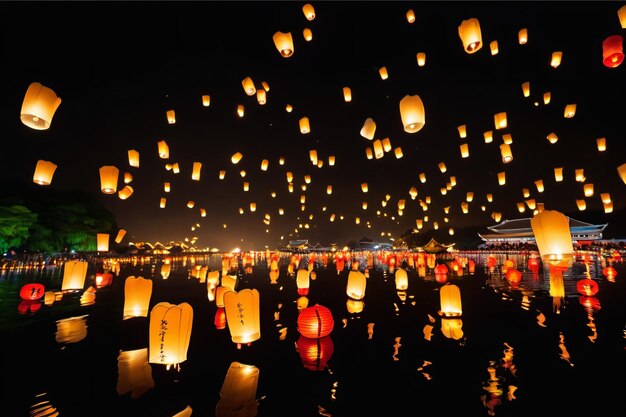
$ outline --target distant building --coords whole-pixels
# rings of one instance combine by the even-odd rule
[[[355,251],[374,250],[388,250],[392,248],[394,244],[387,242],[377,242],[370,239],[366,237],[362,237],[359,241],[350,243],[350,249]]]
[[[493,226],[487,227],[492,233],[479,233],[479,237],[487,244],[516,243],[534,243],[535,240],[530,223],[530,218],[521,218],[523,219],[507,220]],[[601,240],[603,236],[602,233],[608,224],[592,224],[569,218],[569,222],[572,240],[579,244],[587,244],[592,241]]]

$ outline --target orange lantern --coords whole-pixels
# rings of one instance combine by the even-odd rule
[[[603,63],[606,67],[610,68],[614,68],[619,66],[623,62],[624,58],[623,48],[622,43],[623,41],[621,35],[614,35],[610,36],[603,41]]]
[[[124,320],[135,317],[147,317],[148,313],[153,284],[152,280],[140,277],[129,276],[125,281],[124,292],[125,296],[124,300],[123,317]]]
[[[403,127],[405,132],[410,133],[415,133],[422,129],[425,124],[425,111],[423,103],[421,99],[418,95],[407,95],[401,100],[399,105]]]
[[[49,161],[39,160],[36,165],[35,172],[33,178],[33,182],[40,185],[50,185],[55,171],[57,167],[57,165]]]
[[[45,130],[49,128],[51,124],[53,116],[60,104],[61,100],[52,89],[44,86],[38,82],[34,82],[29,85],[23,101],[20,113],[20,118],[23,124],[35,130]]]
[[[315,10],[313,6],[311,4],[307,3],[302,8],[302,10],[307,20],[311,21],[315,19]]]
[[[305,308],[299,313],[297,320],[297,328],[300,334],[303,336],[311,338],[321,338],[327,336],[332,332],[334,325],[333,317],[331,312],[327,307],[317,304],[313,306]]]
[[[132,167],[139,167],[139,152],[135,150],[128,150],[128,155],[129,165]]]
[[[233,343],[244,344],[253,342],[261,338],[259,298],[259,292],[255,289],[244,289],[238,292],[233,290],[226,291],[223,296],[227,322]]]
[[[346,292],[347,296],[354,300],[362,300],[365,295],[366,285],[367,281],[365,275],[359,271],[355,270],[351,270],[349,273],[346,288]]]
[[[440,301],[441,315],[445,317],[458,316],[462,315],[461,295],[459,287],[453,284],[448,283],[440,288]]]
[[[176,121],[175,112],[174,110],[168,110],[166,113],[168,124],[175,124]]]
[[[293,55],[294,51],[294,47],[291,32],[284,33],[277,31],[273,36],[273,40],[276,47],[282,57],[287,58]]]
[[[171,304],[168,302],[160,302],[153,307],[150,313],[149,332],[149,363],[164,364],[169,365],[176,365],[182,362],[186,361],[188,348],[192,329],[193,315],[193,309],[190,304],[184,302],[178,305]]]
[[[71,290],[79,290],[83,289],[85,279],[88,267],[88,263],[85,261],[71,260],[64,263],[63,279],[61,289],[62,291]]]
[[[482,38],[480,25],[478,19],[472,18],[467,20],[463,20],[461,24],[458,28],[458,33],[462,41],[464,49],[467,53],[472,54],[476,52],[482,48]]]
[[[303,366],[307,369],[314,371],[324,371],[327,367],[327,363],[333,355],[334,349],[334,345],[330,336],[327,336],[319,338],[309,338],[301,335],[296,343],[296,346],[301,358]]]
[[[29,283],[21,287],[19,294],[21,299],[26,300],[37,300],[44,296],[45,292],[45,286],[40,283]]]
[[[99,168],[101,185],[101,191],[105,194],[114,194],[117,190],[117,185],[119,173],[119,169],[114,166],[103,166]]]
[[[506,271],[505,277],[507,281],[513,285],[516,285],[520,283],[522,278],[522,273],[518,270],[514,268],[511,268]]]

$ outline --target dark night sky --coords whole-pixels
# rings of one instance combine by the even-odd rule
[[[574,181],[574,170],[582,167],[596,194],[586,199],[588,211],[603,211],[600,193],[611,193],[615,211],[626,206],[624,186],[615,168],[626,161],[624,125],[625,64],[611,70],[602,64],[602,41],[610,35],[624,35],[616,12],[624,2],[312,2],[317,16],[309,22],[301,11],[303,2],[0,2],[3,81],[0,85],[3,178],[30,181],[39,158],[58,164],[51,188],[92,191],[114,214],[130,241],[166,241],[197,237],[199,247],[256,249],[273,248],[289,239],[305,238],[325,244],[367,237],[380,240],[398,236],[428,214],[427,230],[437,221],[444,228],[494,224],[489,215],[498,210],[504,220],[530,216],[518,212],[516,203],[524,201],[523,188],[547,208],[577,215],[576,199],[584,199],[582,183]],[[26,88],[35,80],[52,89],[63,99],[48,130],[36,131],[21,123],[19,115]],[[133,174],[134,194],[127,200],[101,193],[98,169],[107,164]],[[398,102],[407,94],[419,94],[425,106],[426,124],[418,133],[408,134],[402,128]],[[401,147],[404,157],[397,160],[392,151],[379,160],[368,160],[364,150],[373,143],[358,134],[367,117],[376,120],[376,139],[389,138],[393,148]],[[462,20],[474,17],[480,21],[484,47],[473,55],[465,53],[457,29]],[[292,32],[296,53],[286,60],[280,56],[271,39],[275,31]],[[249,75],[259,89],[263,80],[271,87],[263,107],[243,91],[241,81]],[[513,162],[503,165],[499,151],[503,133],[512,134]],[[493,114],[507,111],[508,129],[495,131]],[[157,141],[165,139],[171,149],[169,161],[157,157]],[[140,151],[140,168],[128,167],[127,150]],[[311,121],[311,134],[300,134],[297,120],[306,115]],[[460,212],[467,190],[476,193],[467,215]],[[201,181],[191,181],[192,162],[203,162]],[[556,70],[549,65],[553,51],[563,51],[563,61]],[[315,149],[325,165],[317,169],[309,160],[309,150]],[[521,28],[528,28],[529,43],[520,46],[516,35]],[[564,106],[577,103],[575,118],[563,118]],[[553,167],[564,166],[564,182],[554,182]],[[439,191],[455,175],[458,184],[444,196]],[[343,102],[342,87],[352,87],[353,102]],[[294,173],[294,193],[288,193],[286,171]],[[595,141],[605,136],[608,151],[598,152]],[[417,67],[416,52],[426,52],[426,66]],[[168,125],[165,111],[176,110],[176,124]],[[459,144],[469,144],[470,158],[460,157]],[[312,30],[313,40],[306,43],[301,33],[306,26]],[[482,132],[494,130],[494,142],[485,144]],[[167,162],[180,164],[180,174],[164,169]],[[492,57],[488,45],[497,39],[500,53]],[[507,185],[498,186],[497,172],[506,171]],[[530,81],[531,97],[523,97],[521,84]],[[417,20],[409,25],[404,13],[413,8]],[[429,196],[433,199],[425,213],[418,201]],[[543,179],[547,191],[538,193],[533,181]],[[460,139],[456,126],[467,125],[467,139]],[[245,157],[235,166],[229,156],[238,151]],[[555,131],[560,141],[551,145],[545,137]],[[406,209],[398,216],[397,200],[406,199]],[[200,104],[203,93],[211,96],[210,108]],[[313,179],[304,192],[300,189],[307,173]],[[377,72],[384,65],[390,77],[383,81]],[[237,104],[245,105],[245,117],[236,116]],[[263,158],[271,162],[266,173],[259,168]],[[419,191],[416,201],[408,193],[412,185]],[[542,96],[551,91],[551,102],[544,106]],[[328,155],[336,156],[336,166],[328,167]],[[158,208],[161,196],[168,199],[166,209]],[[444,175],[437,167],[441,161],[449,168]],[[370,185],[367,195],[360,190],[363,181]],[[262,223],[266,212],[272,217],[269,226]],[[218,180],[219,170],[227,170],[226,179]],[[165,182],[171,182],[172,192],[163,192]],[[243,192],[243,181],[250,182],[250,192]],[[300,197],[306,195],[305,211],[301,210]],[[486,193],[493,193],[494,203],[487,203]],[[428,178],[423,185],[418,177],[422,171]],[[380,205],[388,193],[391,197],[386,207]],[[249,211],[250,201],[258,205],[255,213]],[[333,195],[326,195],[327,184],[333,186]],[[188,200],[196,201],[193,210],[186,207]],[[205,208],[208,216],[200,218],[199,209]],[[284,166],[277,164],[281,155],[287,160]],[[294,107],[292,114],[285,111],[287,103]],[[604,216],[609,224],[615,212]]]

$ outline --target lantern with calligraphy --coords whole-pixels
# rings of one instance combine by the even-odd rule
[[[440,288],[440,301],[441,315],[445,317],[458,316],[462,315],[462,311],[461,296],[459,287],[453,284],[448,283]]]
[[[45,130],[49,128],[51,124],[53,116],[60,104],[61,100],[52,89],[44,86],[38,82],[32,82],[29,86],[26,92],[22,105],[20,113],[20,118],[23,124],[35,130]]]
[[[361,300],[364,298],[365,294],[367,280],[364,274],[357,270],[351,270],[348,275],[347,283],[346,288],[346,293],[349,298],[356,300]]]
[[[177,365],[186,361],[192,328],[193,316],[193,309],[190,304],[185,302],[175,305],[168,302],[160,302],[152,308],[150,313],[149,332],[149,363],[162,364],[169,365]]]
[[[125,296],[124,301],[123,318],[124,320],[135,317],[147,317],[149,308],[150,299],[151,299],[153,283],[151,279],[146,279],[140,276],[139,277],[129,276],[125,281],[124,292]]]
[[[79,290],[83,289],[86,275],[88,267],[88,263],[85,261],[72,260],[65,262],[64,267],[61,291],[72,290]]]
[[[36,165],[35,171],[33,177],[33,182],[39,185],[50,185],[52,181],[52,178],[57,167],[57,165],[49,161],[39,160]]]
[[[313,338],[319,338],[327,336],[332,332],[334,325],[334,320],[331,311],[326,307],[319,304],[301,310],[297,319],[297,328],[300,334],[306,337]]]
[[[227,322],[231,336],[232,341],[237,344],[247,344],[260,339],[261,335],[260,321],[259,294],[258,290],[254,289],[244,289],[238,292],[234,291],[227,291],[223,296]]]
[[[474,18],[469,18],[471,19],[463,20],[461,24],[458,28],[458,33],[462,41],[464,49],[467,53],[472,54],[476,52],[482,48],[482,38],[480,25],[478,19]]]

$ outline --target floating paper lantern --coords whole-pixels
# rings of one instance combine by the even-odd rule
[[[97,250],[99,251],[103,251],[105,252],[109,250],[109,234],[99,233],[97,235]]]
[[[584,184],[583,188],[585,197],[589,197],[593,196],[594,192],[594,185],[591,183],[586,183],[588,184]]]
[[[503,143],[507,145],[511,145],[513,142],[512,135],[510,134],[504,134],[502,135]]]
[[[257,395],[257,389],[260,369],[252,365],[248,365],[238,362],[232,362],[230,365],[219,393],[220,397],[215,409],[215,417],[253,417],[257,415],[258,404]]]
[[[401,147],[398,147],[394,149],[394,154],[397,160],[403,157],[403,153]]]
[[[44,86],[38,82],[32,82],[29,86],[24,97],[20,113],[20,118],[23,124],[35,130],[46,130],[50,127],[54,114],[62,101],[52,89]]]
[[[596,141],[598,151],[602,152],[606,151],[606,139],[604,138],[597,138]]]
[[[448,283],[440,288],[440,301],[441,315],[445,317],[458,316],[462,315],[462,311],[461,296],[459,287],[453,284]]]
[[[447,168],[444,162],[440,162],[438,165],[439,168],[441,173],[445,173],[447,170]]]
[[[139,167],[140,160],[139,153],[138,151],[134,150],[128,150],[128,157],[129,165],[132,167]]]
[[[510,145],[506,144],[502,144],[500,145],[500,149],[502,160],[502,162],[506,164],[507,163],[511,162],[513,160],[513,156],[511,150]]]
[[[497,55],[499,51],[499,49],[497,40],[495,40],[490,43],[490,47],[491,55]]]
[[[310,133],[311,129],[310,130],[310,125],[308,117],[302,117],[299,121],[299,125],[300,131],[302,134],[306,134]]]
[[[128,172],[125,172],[123,176],[123,180],[125,184],[128,184],[132,182],[133,178],[132,174]]]
[[[567,104],[564,110],[564,117],[567,118],[573,118],[576,112],[576,104]]]
[[[168,124],[175,124],[176,121],[175,112],[174,110],[169,110],[166,112],[166,116]]]
[[[466,125],[461,125],[457,127],[457,128],[460,138],[466,138],[467,134],[466,127]]]
[[[461,157],[464,158],[468,158],[469,156],[469,151],[468,144],[466,143],[460,145],[460,149]]]
[[[239,104],[237,107],[237,113],[240,118],[244,116],[245,112],[245,108],[243,104]]]
[[[348,276],[346,288],[346,292],[347,296],[354,300],[361,300],[365,297],[366,283],[367,281],[365,275],[359,271],[355,270],[351,270]]]
[[[384,155],[384,148],[382,142],[378,139],[376,139],[373,143],[374,155],[376,159],[381,159]],[[367,148],[366,151],[367,152],[368,149],[371,152],[370,148]],[[368,156],[368,160],[372,158]]]
[[[425,64],[426,59],[426,55],[424,52],[420,52],[416,54],[416,58],[418,66],[423,67]]]
[[[154,306],[150,312],[149,331],[149,363],[172,365],[176,365],[186,361],[192,328],[193,318],[193,309],[190,304],[185,302],[175,305],[168,302],[160,302]]]
[[[624,59],[623,46],[622,47],[623,40],[620,35],[614,35],[608,37],[604,40],[602,45],[603,49],[603,63],[606,67],[610,68],[614,68],[618,67],[622,63]]]
[[[165,141],[163,140],[162,140],[157,143],[158,147],[158,154],[160,158],[164,159],[168,159],[169,157],[169,147]]]
[[[115,241],[115,242],[119,244],[123,239],[126,234],[127,233],[125,229],[119,229],[119,230],[116,236]]]
[[[223,294],[224,304],[227,321],[232,341],[238,344],[245,344],[253,342],[261,338],[259,298],[259,292],[255,289],[244,289],[238,292],[233,290],[227,291]]]
[[[506,112],[501,112],[494,115],[494,122],[495,128],[496,130],[503,129],[507,128],[508,124],[507,120],[507,116]]]
[[[371,118],[367,118],[364,123],[359,134],[363,137],[370,140],[373,140],[376,128],[376,124],[374,120]]]
[[[312,40],[313,38],[312,32],[310,28],[305,28],[303,31],[303,36],[305,40],[307,42]]]
[[[409,23],[411,24],[415,22],[415,14],[413,10],[411,9],[409,9],[406,13],[406,18],[408,22]]]
[[[546,105],[550,103],[551,99],[551,93],[549,92],[545,92],[543,96],[544,105]]]
[[[563,180],[563,168],[561,167],[558,167],[554,168],[555,181],[558,182],[564,181]]]
[[[334,166],[336,161],[336,157],[334,155],[330,155],[328,158],[328,165],[330,166]]]
[[[148,348],[127,351],[120,351],[118,358],[118,378],[116,387],[118,395],[122,395],[130,392],[132,400],[140,397],[155,386],[152,376],[152,369],[148,361]]]
[[[331,311],[326,307],[319,304],[303,309],[299,314],[297,320],[297,328],[300,334],[306,337],[313,338],[319,338],[327,336],[332,332],[334,325],[334,320]]]
[[[395,272],[394,279],[395,277],[395,284],[396,290],[401,291],[406,291],[408,288],[408,276],[406,270],[402,269],[403,268],[398,268]]]
[[[87,325],[86,321],[87,315],[83,315],[81,316],[76,316],[56,321],[57,329],[55,336],[55,340],[59,343],[76,343],[84,339],[87,335]]]
[[[518,210],[520,213],[524,213],[526,208],[524,202],[518,202],[517,205]]]
[[[518,40],[520,45],[523,45],[527,43],[528,39],[528,33],[527,28],[523,28],[518,31]]]
[[[625,5],[621,7],[620,7],[617,12],[620,23],[622,29],[626,29],[626,5]]]
[[[500,172],[497,174],[498,180],[498,182],[501,186],[506,184],[506,173],[504,172]]]
[[[584,174],[584,169],[575,169],[575,180],[578,182],[583,182],[587,179],[586,178]]]
[[[193,165],[192,174],[191,178],[193,179],[191,180],[199,181],[200,179],[202,164],[201,162],[194,162]]]
[[[45,292],[45,286],[40,283],[30,283],[22,286],[19,292],[20,298],[23,300],[37,300],[44,296]]]
[[[422,129],[425,124],[425,112],[423,103],[421,99],[418,95],[407,95],[401,100],[399,105],[403,127],[405,132],[410,133],[415,133]]]
[[[576,199],[576,203],[579,210],[579,211],[583,211],[586,210],[586,201],[583,199]]]
[[[386,80],[387,79],[389,75],[388,74],[387,68],[384,66],[380,68],[379,69],[379,74],[382,80]]]
[[[485,143],[491,143],[493,140],[493,132],[491,131],[487,131],[483,133]]]
[[[202,105],[205,107],[209,107],[210,105],[210,95],[202,95]]]
[[[552,144],[556,143],[558,140],[558,136],[553,132],[547,136],[547,140]]]
[[[307,20],[311,21],[315,19],[316,15],[315,14],[315,10],[313,6],[311,4],[307,3],[302,8],[302,10]]]
[[[466,200],[467,202],[471,202],[473,201],[474,193],[472,192],[467,192],[466,195]]]
[[[285,33],[278,31],[273,35],[273,40],[276,47],[282,57],[287,58],[293,55],[294,51],[294,47],[291,32]]]
[[[538,192],[541,193],[544,191],[544,187],[543,180],[536,180],[535,183],[536,187]]]
[[[117,185],[119,173],[119,169],[114,166],[103,166],[99,168],[101,187],[101,191],[105,194],[114,194],[117,190]]]
[[[467,53],[472,54],[476,52],[482,48],[482,38],[480,25],[478,19],[474,18],[471,18],[467,20],[463,20],[461,24],[458,28],[458,33],[462,41],[464,49]]]
[[[525,97],[529,97],[530,95],[530,83],[528,82],[523,82],[522,85],[523,96]]]
[[[50,185],[55,171],[57,167],[57,165],[49,161],[39,160],[36,165],[35,171],[33,177],[33,182],[39,185]]]
[[[241,161],[241,160],[243,156],[240,152],[237,152],[231,156],[231,162],[234,164],[236,164]]]
[[[166,200],[167,202],[166,198],[160,198],[160,202],[159,204],[160,208],[165,208],[166,206]]]
[[[543,210],[531,218],[531,226],[540,255],[546,262],[555,261],[568,260],[572,258],[573,251],[573,247],[569,223],[569,218],[557,211],[553,210]]]
[[[118,196],[121,200],[125,200],[127,199],[133,194],[134,190],[132,187],[127,185],[123,189],[118,192]]]
[[[153,283],[152,279],[146,279],[142,277],[129,276],[125,281],[124,289],[125,299],[124,297],[123,318],[124,320],[135,317],[147,317],[152,293]]]
[[[249,76],[245,78],[244,78],[241,83],[245,93],[249,96],[253,96],[256,92],[256,88],[255,88],[253,80]]]
[[[264,89],[260,89],[256,91],[257,102],[261,105],[265,105],[267,101],[267,97],[266,92]]]

